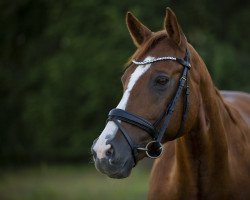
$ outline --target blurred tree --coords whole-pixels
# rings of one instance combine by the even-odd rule
[[[189,1],[145,1],[133,0],[121,1],[109,0],[105,1],[97,0],[65,0],[59,1],[33,0],[25,0],[7,1],[0,1],[0,92],[1,96],[0,103],[1,112],[0,117],[0,148],[1,162],[12,162],[79,159],[91,157],[89,151],[93,138],[97,137],[105,123],[106,116],[109,109],[116,105],[121,95],[122,88],[119,80],[122,73],[122,66],[135,49],[127,32],[124,18],[127,10],[132,11],[153,30],[159,30],[163,21],[166,6],[170,6],[175,11],[181,25],[188,38],[204,59],[215,81],[218,88],[250,91],[249,74],[249,28],[248,24],[250,20],[249,8],[249,1],[244,0],[239,4],[237,0],[227,1],[192,1],[192,5]]]

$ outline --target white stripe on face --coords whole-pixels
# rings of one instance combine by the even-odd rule
[[[111,146],[110,144],[106,144],[107,140],[109,140],[115,137],[116,131],[117,133],[118,128],[114,122],[113,121],[109,121],[106,125],[106,126],[102,132],[93,148],[93,150],[97,153],[97,157],[98,159],[105,158],[105,154],[106,152]],[[148,65],[139,65],[133,73],[131,74],[127,88],[124,93],[123,96],[118,105],[117,108],[125,110],[130,94],[134,86],[141,76],[150,68],[151,64],[146,64]],[[143,60],[146,61],[153,59],[153,57],[150,57],[150,56]]]

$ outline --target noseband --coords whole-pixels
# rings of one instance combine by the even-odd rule
[[[188,72],[191,67],[190,62],[190,54],[187,48],[184,59],[169,56],[156,58],[148,61],[138,62],[140,61],[131,61],[137,65],[145,65],[151,63],[162,61],[175,61],[182,65],[183,69],[181,77],[179,81],[178,87],[175,95],[160,118],[153,124],[142,117],[124,110],[115,108],[110,111],[108,117],[108,121],[113,121],[118,127],[121,132],[128,143],[131,149],[134,160],[135,166],[137,162],[136,158],[138,154],[138,151],[145,151],[147,156],[151,158],[155,158],[159,157],[162,153],[163,149],[162,140],[167,129],[171,118],[177,103],[180,97],[185,85],[185,93],[183,106],[183,110],[180,128],[175,136],[172,140],[176,139],[182,135],[183,128],[187,117],[188,107],[188,102],[189,88],[188,84],[187,79]],[[142,129],[149,134],[152,139],[145,147],[139,147],[135,145],[131,138],[125,129],[121,124],[121,121],[138,127]],[[158,126],[162,123],[161,127]]]

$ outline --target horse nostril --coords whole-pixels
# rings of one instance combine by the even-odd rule
[[[114,151],[113,147],[111,146],[106,152],[106,156],[109,158],[113,157]]]

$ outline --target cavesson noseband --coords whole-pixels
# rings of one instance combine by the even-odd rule
[[[162,140],[166,131],[178,100],[182,93],[182,92],[185,85],[185,93],[183,107],[183,112],[180,127],[176,135],[172,140],[177,138],[181,136],[185,122],[187,117],[188,107],[188,101],[189,89],[187,79],[188,72],[191,67],[190,62],[190,54],[187,48],[184,59],[173,57],[171,56],[155,58],[151,60],[141,62],[133,60],[132,62],[137,65],[145,65],[151,63],[163,61],[175,61],[182,65],[183,69],[181,77],[179,81],[178,87],[175,95],[160,118],[153,124],[142,117],[124,110],[115,108],[110,111],[108,117],[108,121],[113,121],[117,125],[124,137],[128,143],[131,149],[134,160],[135,166],[137,162],[136,158],[138,154],[138,151],[145,151],[147,156],[151,158],[155,158],[159,157],[162,153],[163,149]],[[121,125],[121,121],[131,124],[138,127],[142,129],[150,135],[152,139],[145,147],[140,147],[136,146],[127,132],[125,128]],[[161,127],[158,126],[162,123]]]

